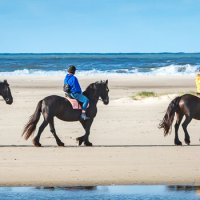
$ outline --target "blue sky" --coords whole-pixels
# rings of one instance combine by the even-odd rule
[[[62,52],[66,53],[91,52],[152,52],[200,52],[200,0],[0,0],[0,53],[27,53]]]

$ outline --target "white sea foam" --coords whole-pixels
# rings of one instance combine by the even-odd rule
[[[196,74],[199,70],[200,69],[200,65],[193,65],[187,64],[185,65],[172,65],[161,67],[150,68],[149,71],[142,72],[142,69],[138,70],[138,68],[126,69],[120,68],[122,69],[117,69],[105,71],[96,70],[96,69],[84,71],[82,70],[77,70],[77,75],[83,76],[102,75],[127,75],[131,74],[138,75],[192,75]],[[0,72],[0,76],[50,76],[62,76],[66,74],[66,70],[59,70],[55,71],[51,70],[47,71],[41,70],[28,69],[24,69],[22,70],[17,70],[9,72]]]
[[[28,75],[33,76],[57,76],[62,75],[66,73],[65,71],[50,71],[38,70],[34,70],[25,69],[21,70],[17,70],[10,72],[0,72],[0,76],[22,76],[26,75],[24,76],[30,76]]]
[[[198,72],[200,68],[200,66],[198,65],[193,65],[188,64],[184,65],[171,65],[163,67],[157,68],[152,69],[151,75],[152,74],[165,75],[169,75],[186,74],[194,74]]]

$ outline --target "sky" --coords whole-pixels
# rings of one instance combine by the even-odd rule
[[[200,0],[0,0],[0,53],[109,53],[142,52],[146,53],[155,52],[200,52]]]

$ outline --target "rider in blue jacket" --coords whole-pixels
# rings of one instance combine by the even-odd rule
[[[68,73],[65,78],[64,81],[64,85],[68,84],[70,88],[70,93],[69,91],[70,96],[82,103],[82,110],[81,119],[86,120],[90,118],[86,116],[86,111],[89,101],[87,97],[82,94],[82,91],[79,83],[77,78],[74,76],[76,69],[76,67],[72,65],[67,69]]]

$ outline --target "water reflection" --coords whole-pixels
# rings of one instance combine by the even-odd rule
[[[66,190],[70,191],[79,190],[87,190],[85,191],[92,190],[96,190],[97,188],[97,186],[74,186],[72,187],[35,187],[35,189],[46,190]]]
[[[193,186],[181,185],[177,185],[173,186],[175,185],[169,185],[171,186],[167,186],[167,189],[170,191],[200,191],[200,186]]]
[[[7,200],[17,200],[34,199],[41,200],[46,199],[50,200],[59,199],[66,199],[74,200],[78,199],[97,200],[107,199],[112,200],[169,200],[173,199],[178,200],[200,200],[200,196],[198,194],[200,190],[200,186],[168,185],[170,186],[158,185],[135,185],[131,186],[127,185],[125,186],[95,186],[63,187],[0,187],[0,199]]]
[[[104,188],[104,189],[109,190],[113,192],[114,191],[123,191],[121,190],[128,192],[128,191],[132,191],[133,187],[136,189],[137,187],[137,192],[141,191],[145,193],[143,190],[146,187],[146,189],[149,188],[146,191],[146,192],[149,191],[149,189],[152,191],[153,191],[152,188],[160,189],[159,188],[159,186],[142,186],[143,185],[132,186],[126,185],[128,186],[74,186],[68,187],[70,186],[64,187],[35,187],[35,189],[42,190],[59,190],[76,191],[82,190],[91,191],[100,190]],[[200,194],[200,186],[196,186],[180,185],[168,185],[170,186],[166,186],[168,192],[169,191],[177,191],[175,192],[182,191],[186,191],[184,192],[190,191],[194,191],[199,194]],[[163,187],[162,185],[161,187]]]
[[[181,191],[189,192],[193,191],[196,192],[197,195],[200,195],[200,186],[195,186],[181,185],[169,185],[171,186],[167,186],[167,189],[170,191],[182,192]]]

